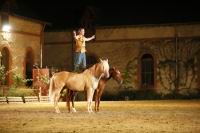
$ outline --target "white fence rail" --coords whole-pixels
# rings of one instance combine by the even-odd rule
[[[24,97],[0,97],[0,103],[9,103],[7,104],[12,103],[21,103],[36,102],[49,102],[50,101],[48,96],[26,96]]]

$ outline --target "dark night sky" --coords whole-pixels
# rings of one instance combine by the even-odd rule
[[[165,1],[155,2],[151,1],[151,2],[145,1],[147,2],[141,1],[139,2],[135,1],[131,1],[134,3],[127,2],[127,0],[102,0],[97,2],[97,0],[77,0],[73,1],[65,0],[67,1],[53,0],[12,0],[11,8],[14,12],[20,15],[42,20],[52,23],[52,26],[47,29],[62,29],[78,27],[84,18],[85,12],[89,11],[88,12],[91,19],[95,26],[125,25],[148,24],[172,23],[193,22],[200,22],[200,13],[198,13],[200,9],[199,4],[195,3],[191,1],[183,2],[170,1],[164,2]],[[5,0],[0,0],[0,6],[2,7]]]

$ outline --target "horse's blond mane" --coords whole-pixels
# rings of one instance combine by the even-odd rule
[[[99,77],[100,76],[102,72],[98,70],[102,69],[99,67],[102,67],[103,63],[102,65],[99,61],[99,63],[97,63],[92,66],[84,71],[84,73],[90,72],[88,73],[90,73],[96,77]]]

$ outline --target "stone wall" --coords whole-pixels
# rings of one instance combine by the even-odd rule
[[[150,89],[155,91],[160,94],[165,95],[176,92],[185,93],[194,93],[189,91],[198,90],[199,92],[199,76],[198,72],[200,68],[198,64],[199,62],[200,40],[200,24],[171,24],[167,25],[153,25],[131,26],[107,27],[98,27],[96,30],[96,39],[90,42],[86,42],[87,48],[87,54],[100,58],[109,58],[109,64],[118,68],[122,72],[125,79],[124,83],[125,89],[140,90],[146,90]],[[71,70],[72,66],[72,40],[71,31],[65,31],[63,32],[49,32],[45,33],[45,64],[48,66],[53,66],[67,70]],[[154,63],[153,65],[154,81],[153,86],[144,86],[142,83],[141,71],[142,65],[141,60],[144,54],[152,55]],[[110,80],[106,86],[105,94],[117,94],[120,92],[118,84],[114,80]],[[54,56],[59,57],[53,59]],[[56,56],[57,52],[60,54]]]
[[[46,66],[52,68],[52,67],[57,69],[57,68],[65,70],[71,70],[72,68],[72,37],[70,33],[71,32],[46,32],[45,35],[44,40],[45,38],[44,53],[44,66]]]
[[[41,49],[40,51],[41,45],[41,36],[43,24],[34,20],[33,20],[19,16],[12,15],[8,15],[8,23],[11,27],[11,28],[10,32],[3,32],[1,28],[0,33],[0,50],[1,52],[6,49],[7,52],[8,50],[9,56],[9,83],[7,84],[11,85],[12,84],[12,80],[13,74],[18,74],[22,75],[23,78],[26,78],[26,64],[27,60],[30,60],[29,55],[27,58],[27,53],[30,52],[31,56],[31,63],[29,64],[40,64],[40,55]],[[0,22],[2,21],[0,18]],[[1,26],[2,28],[2,24],[0,24]]]

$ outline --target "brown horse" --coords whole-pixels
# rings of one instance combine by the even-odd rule
[[[99,63],[97,63],[88,69],[81,73],[76,73],[64,71],[56,73],[51,77],[50,81],[49,94],[50,100],[54,102],[54,106],[56,113],[60,113],[60,111],[58,107],[58,102],[60,95],[61,90],[65,87],[70,90],[75,91],[86,91],[87,93],[88,111],[89,113],[92,112],[92,101],[95,89],[97,88],[99,81],[102,77],[109,77],[109,67],[108,60],[101,60],[101,58]]]
[[[114,67],[112,68],[110,68],[109,71],[110,76],[108,78],[104,77],[100,79],[97,89],[96,88],[94,96],[95,98],[95,110],[96,112],[99,111],[99,107],[102,94],[104,90],[106,84],[108,80],[112,78],[118,82],[120,84],[122,84],[123,81],[120,71]],[[70,100],[72,103],[72,111],[75,112],[76,112],[74,105],[74,101],[76,92],[69,90],[68,91],[67,97],[66,99],[68,100],[66,100],[68,108],[69,113],[70,111]]]

